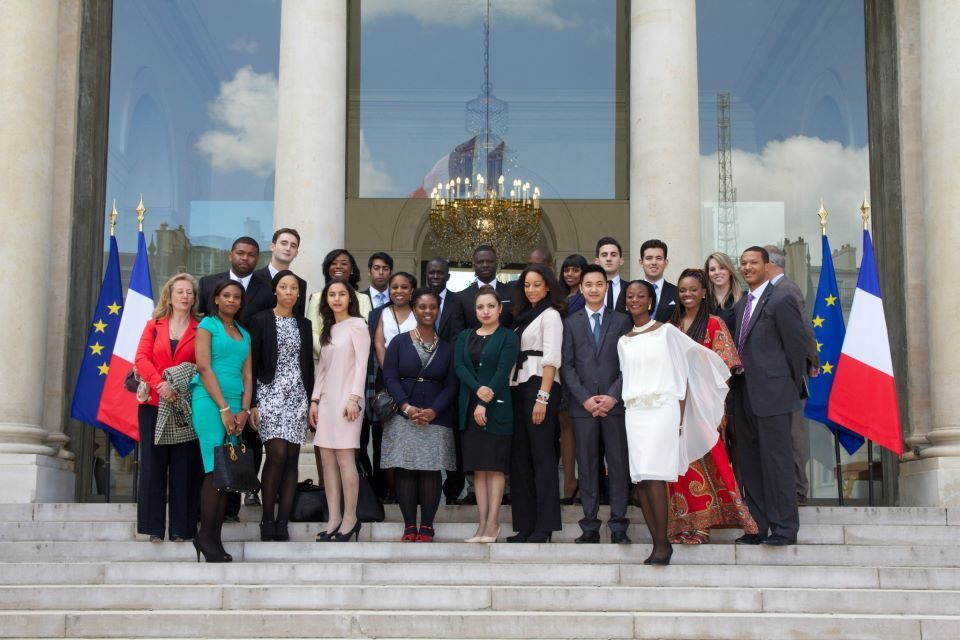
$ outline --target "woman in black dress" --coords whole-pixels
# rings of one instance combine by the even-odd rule
[[[465,542],[495,543],[500,533],[499,516],[505,484],[505,475],[510,469],[510,448],[513,426],[513,412],[509,381],[511,370],[519,353],[519,338],[515,333],[500,326],[501,301],[495,289],[489,286],[484,286],[479,289],[475,302],[476,315],[480,324],[479,328],[464,330],[456,342],[455,368],[461,383],[459,395],[459,427],[461,431],[462,456],[464,472],[473,472],[475,489],[480,521],[475,535]]]

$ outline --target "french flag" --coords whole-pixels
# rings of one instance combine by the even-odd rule
[[[864,230],[864,253],[852,306],[829,400],[828,411],[829,419],[900,455],[903,451],[900,421],[894,374],[877,268],[869,232]]]
[[[147,247],[142,229],[139,233],[138,248],[125,301],[124,308],[97,415],[99,421],[139,442],[138,411],[138,401],[135,394],[128,391],[124,386],[125,377],[132,369],[139,341],[145,326],[152,314],[154,307]]]

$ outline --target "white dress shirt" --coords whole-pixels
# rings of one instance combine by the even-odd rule
[[[374,309],[381,307],[389,301],[389,295],[387,290],[381,291],[378,290],[371,285],[369,288],[369,295]]]
[[[244,277],[237,276],[231,269],[229,272],[229,276],[231,280],[238,282],[242,285],[245,291],[248,289],[248,286],[252,278],[252,272]]]

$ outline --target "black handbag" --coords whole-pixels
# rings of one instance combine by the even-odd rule
[[[224,443],[214,449],[214,460],[213,483],[216,489],[229,492],[257,492],[260,488],[260,483],[257,476],[257,469],[254,458],[254,452],[241,442],[234,444],[235,436],[225,436]]]
[[[382,424],[386,424],[400,409],[392,395],[386,390],[382,390],[375,395],[371,403],[371,409],[376,420]],[[434,350],[430,355],[426,362],[422,367],[417,377],[418,381],[432,361],[436,353]],[[415,382],[413,388],[417,387]]]
[[[378,522],[383,522],[385,518],[385,514],[383,506],[373,489],[370,481],[364,470],[358,467],[359,483],[359,488],[357,508],[357,519],[361,522],[365,523]],[[341,497],[341,513],[343,506],[343,502]]]
[[[311,478],[298,483],[294,497],[290,520],[294,522],[327,522],[329,516],[324,488],[316,486]]]

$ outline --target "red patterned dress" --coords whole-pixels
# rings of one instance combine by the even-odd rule
[[[668,483],[669,509],[668,534],[671,543],[690,544],[708,543],[711,528],[741,528],[746,533],[757,533],[758,529],[739,492],[722,436],[709,454],[693,463],[685,474],[674,483]],[[706,334],[702,344],[719,355],[732,371],[742,366],[732,337],[727,327],[719,317],[711,315],[708,320]],[[722,432],[728,418],[726,415],[720,427]]]

